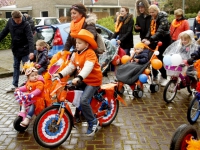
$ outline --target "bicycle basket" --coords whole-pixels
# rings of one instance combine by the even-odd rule
[[[165,66],[166,71],[168,76],[174,76],[178,77],[179,75],[182,71],[182,67],[178,66]]]

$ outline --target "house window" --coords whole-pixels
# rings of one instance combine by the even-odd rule
[[[44,11],[42,12],[41,13],[41,17],[48,17],[48,11]]]
[[[64,13],[64,9],[59,9],[59,17],[64,17],[65,16]]]

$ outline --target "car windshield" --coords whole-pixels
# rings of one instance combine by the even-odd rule
[[[193,26],[194,20],[195,19],[188,19],[189,25],[189,26]]]
[[[38,25],[40,23],[41,19],[35,19],[35,25]]]

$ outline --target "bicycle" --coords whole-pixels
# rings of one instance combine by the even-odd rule
[[[83,91],[82,89],[77,89],[77,87],[73,85],[68,82],[61,82],[58,78],[55,89],[51,92],[50,97],[54,101],[53,105],[44,109],[36,118],[34,123],[33,130],[34,137],[38,144],[44,147],[49,148],[53,148],[57,147],[67,140],[69,136],[74,125],[73,115],[71,109],[68,104],[68,102],[73,104],[74,106],[79,107],[80,105],[80,98]],[[100,126],[108,126],[113,122],[117,115],[119,107],[119,101],[126,105],[126,102],[119,96],[115,90],[117,86],[117,83],[109,83],[107,84],[103,84],[98,91],[94,94],[93,98],[89,100],[93,112],[98,120],[99,120]]]
[[[172,102],[172,101],[175,97],[177,93],[177,90],[180,90],[186,87],[188,92],[191,94],[192,94],[192,91],[193,87],[191,87],[191,81],[192,83],[191,77],[182,74],[182,70],[184,66],[185,65],[181,65],[177,66],[166,66],[167,75],[170,76],[170,80],[167,84],[164,89],[163,96],[164,101],[168,103]],[[194,80],[196,80],[195,77]]]

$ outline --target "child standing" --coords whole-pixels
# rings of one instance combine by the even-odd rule
[[[47,68],[49,64],[48,54],[49,46],[44,40],[38,40],[36,43],[36,50],[37,50],[35,54],[34,55],[35,68],[38,69],[38,74],[40,75],[45,71],[46,71]]]
[[[144,64],[148,62],[149,58],[149,49],[146,49],[149,47],[145,45],[145,44],[141,42],[137,44],[134,46],[134,49],[131,53],[131,57],[132,59],[130,60],[136,62],[140,64]]]
[[[42,76],[38,75],[38,70],[36,68],[32,67],[26,69],[25,74],[26,75],[28,80],[27,81],[25,85],[17,89],[16,88],[16,92],[18,90],[22,92],[26,92],[29,99],[35,101],[31,106],[30,104],[29,110],[26,117],[20,124],[21,126],[26,127],[30,122],[30,120],[34,114],[38,115],[45,107],[44,98],[44,92],[43,94],[44,86],[44,80]]]
[[[76,69],[77,69],[78,74],[72,81],[72,83],[76,85],[81,81],[83,81],[86,85],[86,87],[80,100],[80,105],[82,109],[82,113],[87,121],[88,123],[88,128],[86,133],[88,136],[92,135],[96,132],[99,122],[95,117],[92,111],[91,107],[89,103],[89,99],[91,99],[95,92],[100,86],[102,83],[102,75],[101,68],[98,62],[98,59],[94,51],[97,47],[97,43],[95,42],[93,34],[88,31],[89,30],[81,29],[78,34],[71,34],[72,38],[76,38],[76,48],[77,52],[73,53],[71,59],[71,61],[67,67],[63,69],[60,73],[56,74],[54,74],[54,77],[58,77],[61,78],[66,76],[70,74]]]

